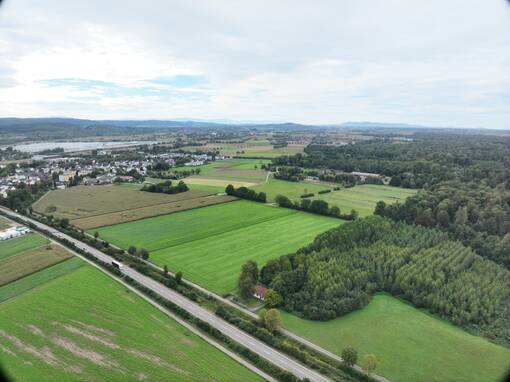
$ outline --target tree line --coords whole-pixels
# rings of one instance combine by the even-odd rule
[[[227,195],[235,196],[239,198],[250,200],[258,202],[265,203],[267,198],[264,192],[257,192],[253,190],[243,186],[236,189],[233,185],[229,184],[226,188],[225,191]]]
[[[182,181],[179,181],[177,185],[172,187],[172,181],[166,181],[161,183],[144,185],[140,190],[153,193],[157,193],[174,194],[185,192],[189,190],[188,186]]]
[[[280,207],[294,209],[316,214],[334,217],[346,220],[354,220],[358,218],[358,212],[355,210],[353,208],[349,214],[343,214],[338,206],[330,206],[326,201],[318,199],[319,200],[312,200],[305,198],[303,198],[299,201],[292,202],[288,197],[279,194],[275,197],[275,201]],[[308,196],[314,196],[312,194]]]

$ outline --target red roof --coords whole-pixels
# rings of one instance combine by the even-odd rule
[[[268,289],[265,287],[261,285],[256,285],[254,294],[261,297],[262,298],[264,298]]]

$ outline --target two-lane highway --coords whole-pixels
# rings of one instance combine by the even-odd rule
[[[327,382],[329,379],[306,367],[282,353],[243,331],[232,325],[190,300],[150,278],[140,273],[133,269],[121,264],[121,272],[168,300],[174,303],[187,311],[192,315],[211,325],[233,340],[249,349],[268,361],[302,379],[307,378],[311,381],[318,382]],[[55,229],[51,227],[2,207],[0,208],[5,214],[10,215],[31,223],[40,229],[50,232],[55,236],[70,241],[79,248],[85,251],[104,262],[111,263],[112,258],[98,250]]]

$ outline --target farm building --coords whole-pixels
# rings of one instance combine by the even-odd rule
[[[0,232],[0,241],[6,240],[20,236],[24,235],[30,232],[30,229],[27,227],[12,227]]]
[[[264,301],[266,293],[267,293],[267,288],[259,284],[255,286],[254,297],[260,300]]]

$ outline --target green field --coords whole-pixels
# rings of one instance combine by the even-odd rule
[[[7,219],[1,216],[0,217],[0,230],[3,230],[9,227],[14,224]]]
[[[319,195],[318,191],[328,189],[332,190],[337,184],[321,182],[292,182],[270,178],[270,182],[250,187],[259,192],[262,191],[266,193],[269,200],[273,200],[279,194],[285,195],[292,200],[300,200],[300,196],[306,193],[315,193],[315,197],[309,199],[321,199],[326,201],[331,205],[335,205],[339,207],[343,213],[348,213],[353,209],[359,212],[359,216],[367,216],[373,213],[375,206],[378,201],[382,200],[389,204],[397,202],[403,202],[407,197],[416,193],[416,190],[406,189],[382,185],[361,185],[350,188],[345,188],[325,194]]]
[[[34,233],[30,233],[16,238],[4,241],[0,241],[0,260],[4,260],[11,256],[15,255],[27,250],[44,245],[49,241],[38,234]]]
[[[164,314],[107,276],[87,265],[0,304],[0,335],[2,366],[7,374],[14,380],[39,381],[93,381],[162,380],[197,381],[257,381],[261,379],[172,320]]]
[[[283,313],[285,327],[299,335],[339,355],[344,347],[352,346],[358,350],[360,358],[367,353],[374,353],[378,360],[377,372],[395,382],[466,382],[470,381],[485,382],[498,382],[510,366],[510,349],[496,345],[480,337],[474,336],[446,322],[419,310],[408,304],[386,294],[379,294],[374,296],[369,305],[360,310],[330,321],[324,322],[303,320],[289,313]]]
[[[210,143],[204,146],[189,146],[180,148],[180,149],[192,152],[196,152],[219,151],[221,155],[244,157],[251,158],[249,157],[266,158],[273,158],[284,155],[294,155],[298,153],[303,153],[305,145],[297,144],[275,149],[267,139],[254,139],[241,143]]]
[[[58,218],[69,218],[72,224],[82,229],[88,229],[96,227],[115,224],[190,209],[232,200],[229,196],[211,195],[216,192],[192,189],[189,191],[173,195],[140,191],[140,185],[109,185],[105,186],[78,186],[65,189],[52,191],[33,204],[34,211],[41,214],[51,214]]]
[[[100,237],[124,248],[133,245],[146,248],[150,253],[150,260],[159,265],[167,265],[171,271],[182,271],[185,277],[219,294],[225,294],[234,290],[241,265],[248,260],[255,260],[261,266],[271,259],[294,251],[312,241],[317,234],[341,224],[341,220],[274,207],[246,201],[235,201],[229,203],[107,227],[99,229]]]

